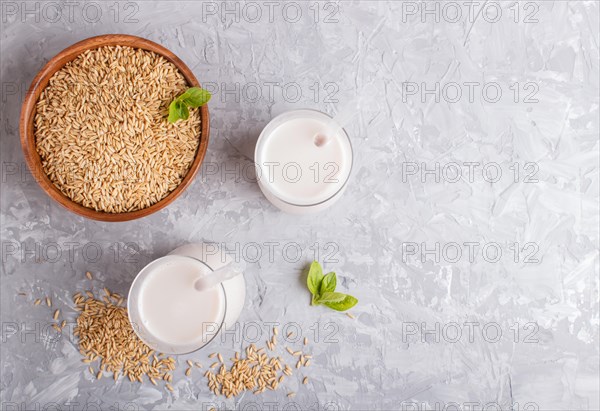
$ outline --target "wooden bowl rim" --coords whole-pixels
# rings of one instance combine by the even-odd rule
[[[208,107],[205,103],[200,109],[201,120],[200,135],[200,142],[194,159],[186,175],[180,184],[164,198],[151,206],[140,210],[122,213],[109,213],[95,210],[84,206],[75,202],[65,195],[54,185],[45,172],[35,145],[34,120],[37,102],[41,93],[47,85],[51,77],[68,63],[87,50],[91,50],[106,46],[115,46],[120,45],[154,52],[162,56],[175,65],[182,74],[190,86],[200,87],[200,83],[184,62],[168,49],[157,43],[141,37],[124,34],[109,34],[91,37],[78,42],[66,48],[50,59],[38,73],[32,82],[23,102],[20,119],[20,138],[25,160],[36,181],[47,194],[65,208],[81,216],[99,221],[112,222],[128,221],[144,217],[162,209],[174,201],[191,183],[198,171],[206,153],[209,139],[210,122]]]

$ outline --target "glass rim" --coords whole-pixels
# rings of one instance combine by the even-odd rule
[[[275,193],[267,183],[262,183],[261,178],[257,176],[257,183],[268,189],[269,193],[275,197],[280,201],[286,204],[296,207],[314,207],[329,202],[341,193],[345,188],[349,180],[353,170],[354,164],[354,152],[351,140],[345,128],[340,126],[340,130],[343,131],[343,135],[349,146],[351,155],[350,162],[350,167],[346,178],[335,193],[323,200],[315,203],[307,204],[299,204],[285,200]],[[316,109],[306,108],[301,109],[295,109],[286,111],[278,115],[269,121],[262,130],[256,143],[254,159],[256,170],[262,177],[262,170],[258,160],[258,154],[264,143],[265,135],[265,130],[274,126],[272,125],[286,117],[303,112],[309,112],[321,114],[333,120],[333,117],[326,113]]]
[[[185,355],[193,353],[202,349],[212,342],[220,333],[225,323],[227,312],[227,294],[223,283],[219,283],[219,285],[224,302],[221,319],[218,323],[218,327],[211,338],[204,342],[204,337],[202,340],[202,345],[197,348],[187,351],[172,353],[167,352],[169,351],[159,350],[159,351],[175,355]],[[178,258],[191,259],[199,262],[208,268],[211,272],[215,271],[209,264],[197,258],[187,255],[169,254],[158,258],[145,265],[138,273],[131,284],[130,291],[131,292],[141,273],[150,265],[158,261],[168,258]],[[150,347],[150,348],[155,349],[152,345],[147,342],[140,334],[137,328],[131,318],[131,310],[129,304],[131,300],[129,294],[127,301],[128,319],[136,335],[142,342]],[[139,316],[139,310],[136,310]],[[149,331],[148,334],[153,335]],[[144,329],[148,329],[145,326]]]

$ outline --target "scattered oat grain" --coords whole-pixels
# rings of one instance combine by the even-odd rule
[[[156,356],[153,351],[138,338],[130,324],[126,308],[91,298],[86,298],[79,293],[74,296],[75,307],[79,312],[73,334],[78,337],[79,351],[84,356],[83,362],[99,361],[100,372],[112,372],[116,382],[120,372],[132,382],[143,382],[142,375],[154,379],[163,378],[169,381],[168,371],[175,369],[175,362],[173,358],[159,358],[163,355]],[[92,366],[89,371],[93,374]]]

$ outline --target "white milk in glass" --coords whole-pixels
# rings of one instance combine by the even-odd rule
[[[128,300],[129,317],[137,334],[144,342],[157,351],[175,354],[182,354],[194,351],[206,345],[220,330],[224,323],[227,302],[223,284],[201,291],[195,290],[194,282],[201,276],[210,274],[212,270],[201,261],[190,257],[179,255],[170,255],[158,259],[147,265],[138,275],[132,285]]]
[[[298,214],[305,214],[319,211],[332,205],[341,195],[346,186],[352,167],[352,148],[348,137],[343,128],[336,125],[328,115],[314,110],[296,110],[282,114],[271,121],[262,132],[257,143],[255,154],[258,183],[265,196],[277,207],[286,212]]]
[[[194,288],[194,283],[199,276],[209,274],[210,270],[204,268],[193,259],[184,257],[168,261],[158,265],[149,273],[141,286],[139,297],[139,308],[142,315],[142,322],[144,326],[156,339],[172,345],[203,345],[203,339],[207,326],[218,323],[223,319],[224,305],[221,286],[199,291]]]

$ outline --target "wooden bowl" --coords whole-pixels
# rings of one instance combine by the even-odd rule
[[[185,78],[190,86],[201,87],[198,81],[190,69],[174,54],[162,46],[146,39],[134,36],[121,34],[95,36],[79,42],[65,49],[50,60],[41,70],[34,79],[26,95],[22,108],[20,119],[20,137],[25,159],[34,177],[43,190],[52,198],[72,212],[91,219],[102,221],[115,222],[132,220],[152,214],[170,204],[187,188],[198,171],[206,153],[209,139],[209,113],[207,105],[203,105],[200,109],[201,120],[200,141],[195,157],[188,172],[178,187],[161,200],[149,207],[137,211],[122,213],[110,213],[98,211],[84,206],[75,202],[65,195],[53,184],[44,171],[41,160],[36,148],[34,129],[34,119],[36,112],[36,104],[40,95],[53,75],[67,64],[85,51],[105,46],[113,46],[118,45],[151,51],[162,56],[175,65]]]

